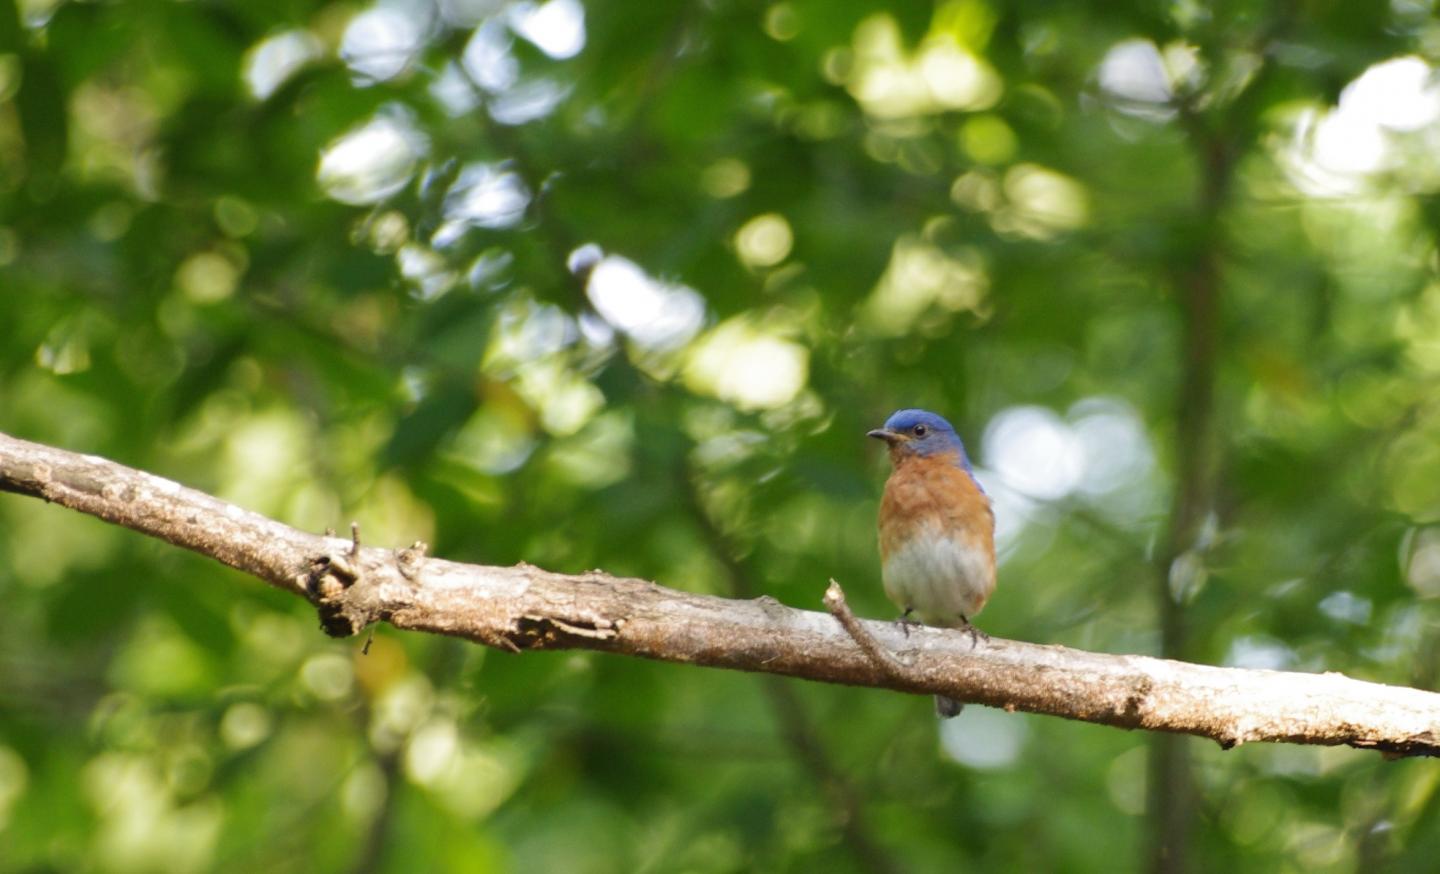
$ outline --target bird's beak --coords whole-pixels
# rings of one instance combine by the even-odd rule
[[[867,432],[867,436],[885,441],[889,445],[893,446],[904,440],[906,435],[902,433],[881,428]]]

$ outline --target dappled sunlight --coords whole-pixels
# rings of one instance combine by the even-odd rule
[[[227,299],[235,292],[244,268],[243,251],[235,247],[230,247],[224,250],[198,252],[181,263],[175,274],[175,285],[190,302],[200,305],[213,304]]]
[[[503,288],[510,282],[511,270],[515,261],[514,255],[509,251],[495,246],[483,251],[472,260],[465,274],[466,280],[472,289],[483,292],[493,292]]]
[[[1137,38],[1124,40],[1113,45],[1102,60],[1097,73],[1097,79],[1101,92],[1115,109],[1125,114],[1153,121],[1168,121],[1176,116],[1178,98],[1193,92],[1202,85],[1204,74],[1196,47],[1183,42],[1172,42],[1160,49],[1153,41]]]
[[[801,28],[801,20],[794,3],[783,0],[769,6],[764,14],[762,26],[767,36],[779,42],[787,42],[799,35]]]
[[[1385,163],[1389,150],[1383,132],[1369,120],[1339,111],[1324,114],[1314,109],[1303,112],[1295,125],[1294,138],[1286,156],[1290,161],[1297,186],[1310,195],[1333,196],[1360,193],[1365,187],[1365,177],[1381,169]]]
[[[1126,39],[1111,47],[1102,61],[1098,73],[1098,83],[1105,93],[1128,104],[1150,105],[1156,110],[1165,110],[1173,95],[1164,62],[1155,43],[1148,39]],[[1166,115],[1174,113],[1167,110]]]
[[[551,58],[561,60],[573,57],[583,49],[586,37],[584,8],[578,0],[546,0],[540,3],[526,1],[509,6],[508,19],[514,32],[529,41]]]
[[[768,436],[761,430],[745,427],[740,421],[735,408],[723,404],[708,403],[688,406],[680,425],[683,433],[695,444],[689,458],[703,470],[718,472],[732,468],[753,457],[764,449]]]
[[[1000,710],[978,706],[966,708],[962,718],[941,721],[939,725],[939,738],[941,749],[950,760],[977,771],[997,771],[1013,766],[1020,760],[1029,740],[1029,723],[1027,717],[1018,717]]]
[[[557,358],[553,357],[527,364],[519,368],[514,387],[518,394],[538,413],[541,426],[552,435],[567,436],[576,433],[604,406],[605,399],[600,390],[587,379],[573,371]]]
[[[484,473],[498,475],[515,471],[527,461],[536,447],[536,440],[518,412],[507,409],[503,412],[495,409],[482,408],[471,417],[455,436],[450,447],[451,457],[458,463]]]
[[[469,228],[496,229],[513,227],[521,221],[530,202],[530,194],[520,176],[502,164],[474,163],[464,167],[445,196],[442,208],[445,220],[432,236],[432,245],[442,249],[452,244]]]
[[[957,426],[995,514],[999,585],[977,622],[998,639],[1256,668],[1337,672],[1398,686],[1434,688],[1440,637],[1440,67],[1435,10],[1419,0],[1360,6],[1031,4],[946,0],[923,6],[797,2],[604,5],[582,0],[362,0],[314,5],[19,1],[17,30],[0,59],[0,268],[0,431],[152,471],[314,534],[356,522],[367,547],[430,543],[416,586],[443,560],[498,566],[513,583],[592,569],[729,599],[784,624],[839,580],[860,616],[893,618],[881,580],[876,514],[890,462],[868,432],[899,406],[935,409]],[[126,530],[19,495],[0,495],[0,686],[0,868],[113,871],[417,868],[810,871],[834,863],[916,870],[1142,869],[1168,798],[1189,804],[1188,867],[1425,870],[1440,783],[1361,751],[1185,743],[1195,797],[1149,749],[1155,736],[979,706],[937,723],[927,698],[585,652],[522,655],[382,623],[347,641],[318,631],[313,605]],[[523,621],[517,645],[608,647],[588,627]]]
[[[417,298],[428,301],[443,295],[453,287],[457,278],[448,261],[438,253],[422,245],[409,244],[399,247],[395,254],[398,274],[409,283]]]
[[[346,27],[340,44],[340,57],[363,82],[381,82],[396,77],[408,69],[428,40],[433,6],[422,0],[386,0],[355,16]]]
[[[307,30],[293,29],[270,35],[253,46],[245,56],[243,76],[252,96],[259,100],[265,100],[305,67],[323,56],[323,46],[318,38]]]
[[[1321,612],[1330,618],[1339,622],[1362,626],[1369,623],[1373,607],[1372,601],[1347,590],[1341,590],[1332,593],[1323,598],[1318,605]]]
[[[282,513],[291,495],[303,487],[312,475],[309,466],[310,432],[300,414],[291,409],[277,406],[263,411],[252,411],[222,437],[221,452],[216,466],[217,494],[246,509],[274,516]]]
[[[752,174],[748,164],[736,158],[722,158],[707,166],[700,175],[700,184],[703,191],[713,198],[726,199],[738,196],[748,190],[752,181]]]
[[[1279,144],[1279,157],[1293,184],[1307,195],[1318,197],[1353,195],[1371,189],[1377,175],[1404,163],[1406,140],[1430,129],[1422,147],[1422,161],[1416,168],[1431,186],[1438,177],[1432,166],[1435,140],[1440,134],[1434,129],[1440,118],[1440,88],[1434,69],[1418,56],[1404,56],[1373,65],[1343,89],[1336,106],[1330,109],[1308,108],[1297,116],[1290,139]]]
[[[687,343],[699,330],[703,323],[706,310],[704,300],[698,292],[684,285],[656,280],[633,261],[618,255],[601,255],[596,246],[594,252],[585,254],[585,258],[594,262],[590,268],[586,289],[587,296],[601,317],[641,347],[656,350],[674,349]]]
[[[535,77],[521,82],[488,101],[488,112],[494,120],[504,125],[520,125],[543,118],[555,110],[570,95],[571,87],[553,79]]]
[[[633,472],[633,454],[635,439],[633,417],[619,410],[600,413],[589,420],[580,431],[552,444],[545,458],[546,467],[560,480],[584,489],[600,489],[621,481]]]
[[[496,326],[489,345],[482,360],[482,368],[487,372],[504,377],[512,376],[521,366],[542,360],[559,352],[575,342],[578,334],[574,319],[557,306],[537,303],[531,300],[519,299],[508,303],[496,312]]]
[[[1413,132],[1440,121],[1440,84],[1436,84],[1436,71],[1423,59],[1414,55],[1391,59],[1370,67],[1342,91],[1338,109],[1343,114],[1353,114],[1378,126],[1392,131]]]
[[[1054,412],[1042,407],[1014,407],[998,413],[986,427],[983,441],[985,462],[1009,485],[1024,495],[1041,500],[1056,500],[1067,495],[1079,485],[1084,471],[1085,459],[1082,448],[1068,425]]]
[[[430,720],[437,707],[438,696],[433,685],[422,671],[409,671],[374,692],[370,703],[371,713],[367,728],[368,741],[379,753],[395,752],[417,728]]]
[[[270,710],[260,704],[249,701],[240,701],[232,704],[226,709],[218,727],[219,738],[230,751],[241,751],[255,747],[269,737],[274,728],[274,719]]]
[[[431,98],[452,118],[464,117],[475,111],[481,102],[481,95],[472,79],[458,61],[451,60],[446,62],[429,84],[427,91]]]
[[[90,338],[84,320],[63,320],[54,325],[42,341],[35,349],[33,357],[34,363],[46,371],[59,376],[86,372],[92,365]]]
[[[68,129],[70,157],[85,178],[121,184],[143,198],[154,199],[158,196],[163,177],[162,166],[156,144],[160,107],[154,95],[140,88],[90,78],[79,85],[70,98]]]
[[[1067,412],[1072,438],[1078,443],[1084,463],[1078,486],[1086,496],[1102,502],[1108,512],[1138,518],[1153,511],[1158,492],[1156,461],[1149,434],[1136,409],[1124,400],[1107,397],[1088,397],[1076,402]]]
[[[969,157],[980,164],[997,165],[1009,162],[1015,155],[1019,147],[1019,139],[1012,127],[1001,116],[990,114],[980,114],[967,119],[961,129],[960,139],[962,148]]]
[[[431,86],[431,91],[451,116],[463,116],[483,104],[490,117],[505,125],[519,125],[546,117],[571,93],[572,85],[558,78],[543,76],[522,77],[522,66],[514,51],[516,32],[554,59],[568,58],[579,52],[584,42],[583,9],[575,0],[550,0],[544,4],[521,3],[509,7],[510,15],[498,14],[484,19],[476,26],[459,57],[459,63],[448,62]]]
[[[684,373],[686,385],[694,391],[720,398],[746,411],[779,407],[793,400],[805,386],[808,376],[809,352],[805,347],[787,338],[785,334],[768,331],[744,316],[720,324],[700,338],[690,351]]]
[[[1009,167],[1001,175],[988,168],[971,170],[956,178],[950,189],[951,199],[959,206],[971,211],[985,214],[994,230],[1003,236],[1050,240],[1065,232],[1078,230],[1090,224],[1090,197],[1086,188],[1071,177],[1040,165],[1023,163]]]
[[[526,769],[526,758],[514,743],[502,737],[492,737],[483,742],[464,737],[453,718],[437,717],[416,729],[406,749],[404,760],[406,774],[412,782],[430,791],[437,802],[463,820],[477,820],[486,816],[507,800],[519,785]]]
[[[325,651],[313,654],[300,666],[299,679],[304,689],[318,701],[336,702],[350,697],[355,687],[355,676],[351,661],[344,654],[334,651]]]
[[[1150,438],[1135,410],[1123,401],[1105,397],[1089,397],[1076,402],[1063,417],[1048,408],[1033,406],[1012,407],[998,412],[987,425],[980,443],[983,467],[976,473],[992,497],[997,519],[997,541],[1003,552],[1012,549],[1025,529],[1049,505],[1077,496],[1104,516],[1132,526],[1156,512],[1161,492]]]
[[[1425,527],[1410,530],[1401,544],[1399,557],[1404,568],[1406,582],[1420,597],[1429,599],[1440,598],[1440,528]]]
[[[961,311],[979,312],[985,304],[990,283],[978,251],[970,250],[952,254],[916,235],[902,234],[895,242],[889,263],[876,286],[862,306],[860,313],[863,323],[881,336],[899,336],[909,333],[928,317],[939,315],[942,319]]]
[[[487,19],[476,28],[467,42],[460,57],[461,66],[474,84],[489,94],[501,93],[513,87],[520,78],[520,66],[512,51],[513,38],[508,28],[499,19]]]
[[[96,850],[112,870],[203,870],[211,865],[225,812],[220,801],[211,795],[184,804],[173,787],[168,785],[156,759],[139,753],[114,751],[101,753],[86,764],[81,774],[82,785],[99,824],[93,836]]]
[[[894,119],[952,111],[980,111],[996,105],[1003,93],[1003,79],[976,49],[988,36],[990,11],[976,0],[944,3],[938,11],[932,29],[913,53],[905,49],[898,23],[888,12],[869,17],[856,28],[846,81],[847,88],[868,114],[881,119]]]
[[[405,761],[407,773],[411,780],[423,785],[436,781],[452,768],[453,761],[459,750],[460,741],[458,729],[452,721],[439,718],[418,727],[411,738],[406,753]]]
[[[1047,168],[1031,164],[1018,164],[1008,169],[1003,178],[1002,187],[1011,210],[998,212],[994,221],[997,232],[1013,233],[1038,239],[1047,239],[1059,232],[1077,229],[1086,225],[1089,219],[1088,195],[1085,188],[1072,178]]]
[[[767,213],[755,217],[744,223],[734,236],[735,248],[742,263],[753,269],[773,267],[784,261],[791,251],[794,241],[792,228],[784,217],[775,213]]]
[[[381,254],[390,254],[395,253],[411,240],[410,223],[404,213],[395,209],[389,209],[377,214],[373,213],[366,217],[356,229],[354,239],[369,246],[375,252]]]
[[[322,154],[317,171],[317,180],[327,195],[340,202],[353,205],[373,204],[396,194],[410,181],[427,149],[423,135],[418,131],[408,113],[399,109],[382,113],[364,125],[343,135],[331,143]]]

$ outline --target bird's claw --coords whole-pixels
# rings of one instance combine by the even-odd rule
[[[908,609],[896,620],[896,624],[908,639],[912,627],[917,627],[924,624],[911,618],[912,609]]]
[[[972,650],[977,646],[979,641],[983,640],[988,643],[990,639],[989,635],[971,623],[968,618],[962,615],[962,623],[960,630],[964,633],[968,633],[971,639]]]

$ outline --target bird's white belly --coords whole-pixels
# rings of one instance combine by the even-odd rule
[[[961,624],[961,616],[973,619],[990,595],[994,584],[994,570],[985,551],[962,540],[937,533],[924,533],[912,538],[890,554],[882,567],[883,585],[888,598],[903,610],[912,609],[919,620],[925,624],[949,626]]]

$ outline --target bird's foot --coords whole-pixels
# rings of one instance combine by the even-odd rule
[[[910,617],[913,612],[913,608],[907,608],[900,617],[896,620],[896,624],[908,639],[912,627],[917,627],[924,624]]]
[[[960,627],[961,631],[968,634],[971,638],[972,650],[976,647],[979,641],[983,640],[989,642],[990,636],[971,623],[962,613],[961,617],[962,623]]]

